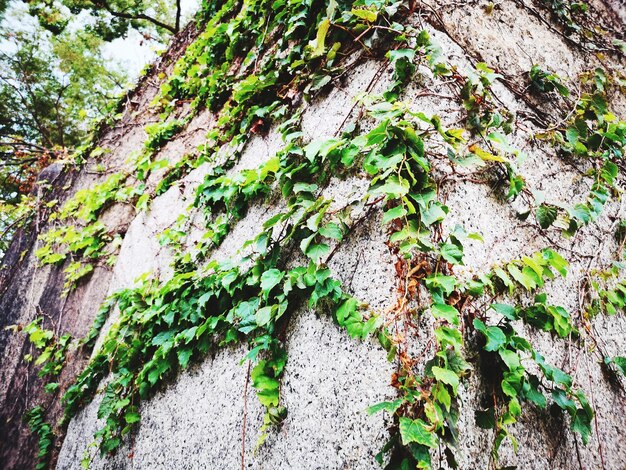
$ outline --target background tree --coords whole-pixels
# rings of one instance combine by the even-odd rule
[[[105,115],[131,77],[116,64],[104,58],[102,50],[106,43],[119,38],[127,38],[131,31],[138,31],[143,37],[162,44],[180,29],[182,12],[181,0],[0,0],[0,120],[0,257],[5,250],[15,229],[27,219],[32,202],[28,198],[38,173],[51,162],[70,155],[86,134],[88,121]]]
[[[126,74],[105,61],[101,53],[102,39],[87,30],[67,31],[54,36],[40,28],[8,31],[2,31],[2,46],[0,53],[0,251],[4,251],[14,229],[22,222],[21,217],[27,214],[28,197],[38,174],[50,162],[67,156],[79,145],[87,130],[86,121],[104,116],[108,107],[115,102],[115,98],[126,82]]]
[[[155,32],[163,37],[178,32],[180,28],[181,14],[181,0],[159,0],[155,1],[133,0],[23,0],[28,4],[30,14],[38,18],[40,24],[54,34],[58,34],[64,30],[70,22],[73,15],[87,13],[93,21],[86,29],[108,41],[122,36],[132,29],[151,34]]]

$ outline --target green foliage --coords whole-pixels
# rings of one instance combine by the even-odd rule
[[[319,186],[303,182],[316,175],[319,183],[341,163],[344,150],[340,146],[321,145],[315,150],[301,148],[289,141],[281,159],[272,160],[258,171],[244,171],[231,180],[211,174],[199,191],[199,200],[214,211],[237,195],[249,199],[258,194],[259,180],[266,181],[271,176],[286,182],[281,186],[287,198],[287,211],[267,219],[259,235],[242,246],[256,247],[254,253],[239,260],[228,260],[221,263],[211,262],[204,270],[183,272],[160,287],[149,281],[140,288],[121,292],[115,296],[123,315],[105,341],[99,353],[64,398],[68,418],[84,400],[89,399],[102,375],[112,365],[115,379],[107,386],[107,398],[99,413],[108,423],[98,434],[102,451],[110,451],[117,447],[132,424],[122,422],[135,399],[146,398],[158,383],[178,368],[185,368],[191,359],[212,347],[246,339],[254,345],[247,358],[253,360],[263,351],[273,352],[273,360],[261,362],[254,368],[252,379],[263,404],[267,407],[266,424],[275,423],[284,413],[278,403],[277,382],[284,365],[284,354],[276,356],[278,344],[273,335],[282,317],[289,309],[294,296],[308,298],[311,306],[333,305],[334,318],[351,336],[364,337],[377,326],[375,318],[365,319],[356,301],[342,292],[338,282],[330,277],[330,270],[315,263],[328,254],[326,240],[342,239],[344,224],[339,221],[323,222],[329,203],[315,196]],[[280,269],[280,248],[292,239],[312,261],[308,266],[285,271]],[[284,227],[278,240],[273,237],[274,227]],[[222,208],[231,214],[239,209],[226,203]],[[287,126],[285,136],[292,135],[291,128]],[[348,149],[350,144],[345,140],[341,143]],[[251,263],[251,268],[240,268]]]
[[[556,220],[558,216],[558,208],[554,206],[545,203],[541,203],[537,208],[535,213],[537,221],[542,229],[546,229],[550,227]]]
[[[489,67],[484,63],[478,63],[475,70],[469,76],[466,80],[461,90],[461,97],[463,100],[463,105],[468,112],[467,121],[467,127],[469,131],[480,133],[485,132],[491,128],[501,128],[507,133],[511,132],[511,127],[514,117],[505,110],[498,110],[495,105],[492,99],[490,88],[493,82],[502,76]]]
[[[179,275],[158,289],[149,282],[145,287],[120,293],[118,297],[122,317],[109,333],[100,350],[87,369],[79,376],[76,384],[69,388],[64,398],[68,418],[84,400],[89,399],[99,381],[111,366],[114,375],[106,390],[106,397],[99,409],[99,416],[106,419],[106,425],[97,435],[101,440],[100,448],[104,451],[112,451],[119,445],[121,437],[129,431],[133,423],[124,422],[126,414],[138,412],[131,404],[142,398],[146,398],[160,382],[178,368],[185,368],[193,357],[205,353],[209,348],[247,339],[254,345],[247,357],[253,361],[261,351],[274,351],[278,344],[273,337],[277,324],[293,302],[295,294],[301,295],[306,292],[317,297],[313,307],[326,299],[335,304],[345,298],[336,281],[328,277],[329,271],[310,264],[308,268],[300,267],[285,272],[268,266],[277,266],[277,253],[273,247],[266,255],[257,257],[250,269],[240,269],[241,264],[232,260],[221,263],[211,263],[212,274],[188,273]],[[262,402],[268,409],[268,419],[275,419],[278,397],[277,379],[283,371],[285,358],[284,354],[271,360],[259,362],[253,371],[252,380]]]
[[[578,335],[576,328],[572,325],[569,313],[563,307],[550,305],[546,304],[547,298],[545,294],[537,294],[533,305],[526,307],[519,307],[515,308],[502,304],[496,304],[492,305],[493,309],[504,316],[511,321],[520,319],[538,329],[548,332],[553,333],[562,338]]]
[[[262,432],[257,445],[262,445],[268,434],[264,432],[271,426],[280,424],[287,417],[287,411],[285,407],[280,405],[280,378],[284,369],[287,359],[286,351],[275,344],[269,351],[271,359],[258,361],[256,365],[252,370],[250,376],[260,402],[265,407],[267,411],[264,417],[264,423],[260,430]]]
[[[140,0],[105,0],[101,1],[81,0],[56,0],[52,1],[32,0],[28,2],[29,8],[29,13],[38,19],[40,25],[56,35],[62,33],[70,25],[73,15],[78,15],[84,12],[89,16],[90,20],[83,28],[87,31],[109,41],[126,35],[131,28],[146,33],[156,31],[162,34],[170,34],[178,32],[180,28],[180,4],[161,0],[154,2],[148,2]],[[175,22],[170,25],[171,17],[175,17]]]
[[[108,254],[103,251],[107,243],[115,238],[106,231],[105,226],[100,222],[95,222],[84,227],[78,227],[71,225],[64,225],[56,229],[52,229],[39,237],[44,244],[34,252],[42,265],[63,263],[70,256],[79,256],[85,259],[96,260]],[[65,275],[64,295],[69,293],[76,285],[78,281],[92,272],[94,268],[92,262],[71,261],[63,271]],[[109,263],[114,260],[113,253],[108,253]]]
[[[24,333],[28,335],[28,340],[35,348],[39,354],[34,363],[37,366],[41,366],[37,376],[42,377],[47,377],[54,378],[60,374],[65,364],[65,359],[66,353],[71,343],[71,335],[65,334],[57,339],[53,331],[42,328],[43,319],[40,317],[24,327]],[[30,354],[25,358],[30,361],[34,358]]]
[[[39,369],[38,376],[48,380],[43,389],[50,394],[55,394],[60,390],[59,382],[49,381],[57,378],[65,365],[67,351],[71,345],[72,338],[68,333],[57,338],[53,331],[42,327],[43,319],[39,317],[23,328],[22,332],[28,336],[28,340],[38,353],[34,363]],[[39,451],[37,455],[37,463],[35,468],[42,470],[48,468],[55,437],[51,425],[44,420],[45,411],[42,406],[36,406],[25,413],[24,418],[33,434],[38,436]],[[27,354],[24,358],[28,363],[34,359],[31,354]],[[19,331],[19,327],[15,326],[10,328]]]
[[[0,257],[7,251],[16,231],[21,228],[28,227],[32,220],[35,213],[36,203],[36,199],[31,195],[19,195],[15,194],[16,198],[12,201],[6,201],[0,200]]]
[[[604,24],[598,17],[597,7],[591,2],[566,0],[543,0],[542,4],[547,8],[558,27],[562,30],[562,34],[570,44],[576,45],[580,49],[589,52],[595,50],[609,51],[617,55],[625,53],[623,41],[614,38],[622,38],[619,29],[615,29],[609,24]]]
[[[554,145],[558,146],[567,158],[586,161],[594,165],[588,172],[593,179],[591,188],[585,200],[572,206],[559,206],[546,204],[539,200],[535,214],[541,228],[545,229],[554,224],[563,230],[565,236],[572,236],[582,227],[598,219],[602,212],[606,203],[615,192],[620,162],[623,158],[626,145],[626,121],[619,120],[608,108],[606,90],[609,85],[608,80],[603,70],[597,68],[593,73],[586,76],[583,83],[588,89],[575,104],[571,116],[564,126],[542,133],[538,137],[550,139]],[[546,77],[551,84],[555,82]]]
[[[21,31],[17,29],[7,40],[11,42],[11,47],[0,55],[2,107],[0,129],[3,143],[9,138],[32,158],[44,149],[52,153],[77,145],[85,136],[83,125],[84,119],[104,116],[108,105],[115,102],[113,95],[125,78],[123,74],[110,65],[106,65],[99,51],[101,42],[85,33],[68,33],[53,39],[38,31]],[[9,148],[2,146],[3,152],[11,152]],[[16,157],[18,152],[14,149],[11,155]]]
[[[270,161],[258,171],[247,171],[231,179],[213,173],[200,189],[198,202],[214,211],[221,207],[232,215],[241,210],[232,204],[239,197],[243,203],[264,191],[270,177],[278,179],[282,190],[288,201],[288,211],[268,219],[261,234],[243,246],[256,246],[256,256],[246,257],[240,262],[208,263],[208,275],[192,271],[178,275],[159,289],[149,282],[140,289],[121,293],[117,296],[122,316],[88,369],[78,379],[77,384],[69,389],[65,397],[68,416],[93,392],[104,371],[103,364],[112,364],[115,378],[107,387],[108,398],[100,409],[100,416],[106,419],[106,426],[98,433],[103,451],[110,451],[119,445],[120,439],[131,427],[121,421],[134,397],[144,398],[168,372],[186,366],[194,355],[207,349],[212,344],[227,344],[242,336],[249,338],[254,346],[247,358],[254,359],[262,351],[275,351],[276,340],[271,337],[276,324],[288,309],[291,290],[307,291],[312,307],[331,300],[335,307],[334,317],[352,336],[363,337],[377,327],[375,317],[365,321],[356,301],[342,294],[338,283],[330,277],[330,271],[311,263],[308,267],[283,271],[278,267],[280,246],[295,237],[304,254],[317,263],[329,253],[329,246],[323,239],[341,240],[347,227],[341,222],[323,222],[328,203],[313,196],[319,185],[304,183],[315,176],[318,183],[337,171],[332,169],[345,162],[351,164],[356,153],[371,153],[371,146],[390,149],[395,136],[392,131],[386,139],[375,138],[375,131],[355,142],[343,139],[332,143],[301,148],[294,142],[291,127],[285,126],[287,146],[279,158]],[[279,408],[276,382],[284,365],[283,359],[276,363],[276,355],[270,362],[260,362],[253,371],[253,383],[267,409],[266,424],[276,421],[284,412]],[[276,226],[289,227],[277,241],[271,238]],[[142,369],[137,370],[136,354],[145,356]],[[220,305],[220,311],[206,310],[205,305]],[[249,270],[239,270],[248,260],[254,264]],[[158,316],[148,312],[154,308],[159,310]]]
[[[500,291],[508,291],[511,296],[519,285],[528,291],[532,291],[538,288],[543,287],[546,281],[552,279],[558,274],[562,276],[566,276],[569,263],[559,254],[551,249],[547,248],[529,257],[524,257],[518,260],[513,260],[502,266],[494,268],[492,272],[487,276]]]
[[[597,9],[591,2],[564,0],[543,0],[543,5],[552,13],[552,17],[563,31],[563,36],[568,39],[570,43],[577,45],[580,49],[588,51],[601,50],[623,55],[626,51],[623,43],[619,29],[615,30],[611,25],[604,24],[597,18]]]
[[[170,78],[162,87],[154,103],[163,107],[163,121],[147,127],[149,137],[136,164],[136,178],[144,181],[151,171],[167,163],[152,158],[161,146],[175,135],[201,108],[220,109],[217,126],[207,135],[208,141],[200,157],[189,155],[169,170],[178,177],[186,170],[212,159],[221,145],[230,141],[233,147],[243,143],[255,125],[268,119],[270,114],[279,119],[286,114],[286,107],[272,97],[284,86],[302,87],[307,77],[314,82],[316,74],[326,75],[338,72],[331,69],[316,70],[312,65],[320,59],[311,57],[306,46],[318,31],[311,26],[323,13],[318,5],[273,2],[272,10],[267,10],[269,2],[257,0],[231,17],[234,2],[226,2],[207,23],[205,31],[187,50],[184,56],[178,61]],[[63,220],[70,216],[90,220],[95,218],[100,210],[112,201],[134,199],[140,209],[147,206],[150,195],[144,194],[142,184],[135,188],[131,185],[113,190],[129,179],[130,174],[112,174],[106,182],[77,195],[67,203],[60,216]],[[113,238],[100,227],[91,225],[85,228],[87,238],[80,236],[82,230],[74,228],[69,235],[70,243],[75,240],[74,234],[78,233],[78,245],[89,245],[95,249],[88,251],[94,259],[112,254],[103,250]],[[43,263],[56,263],[66,259],[68,253],[81,255],[80,250],[50,244],[59,239],[50,232],[42,238],[45,243],[40,252]],[[168,119],[174,103],[193,96],[192,112],[184,122]],[[260,58],[253,74],[249,67],[257,57],[255,48],[271,41],[277,43],[278,49]],[[268,19],[277,27],[283,27],[287,18],[294,18],[289,31],[269,37],[262,33],[268,29]],[[357,15],[336,20],[345,27],[353,27],[361,22]],[[233,69],[228,65],[236,57],[243,58],[242,70]],[[172,180],[166,177],[158,186],[159,193],[167,189]],[[332,35],[333,40],[344,38],[346,34],[337,29]],[[67,283],[70,289],[79,277],[75,276]],[[217,231],[216,237],[225,235],[222,225]],[[326,56],[326,63],[329,67],[335,60]],[[251,40],[255,32],[261,44]],[[310,247],[321,254],[319,246],[315,244]],[[101,231],[96,238],[91,235],[97,231]],[[81,268],[77,273],[86,273]]]
[[[570,415],[572,429],[580,434],[584,442],[588,442],[591,431],[591,421],[594,415],[583,392],[573,388],[572,378],[561,370],[545,362],[543,356],[533,349],[528,341],[517,335],[509,319],[505,318],[496,326],[487,326],[479,319],[475,319],[473,323],[475,329],[485,338],[486,342],[483,348],[489,355],[485,360],[498,364],[503,373],[500,385],[500,404],[476,412],[478,426],[496,429],[496,438],[492,456],[497,461],[499,449],[503,440],[508,437],[516,449],[517,445],[515,438],[506,430],[506,426],[516,422],[521,413],[521,402],[527,401],[541,408],[547,407],[547,400],[542,390],[550,391],[554,404]],[[522,354],[528,354],[543,374],[543,378],[551,383],[550,387],[542,382],[541,378],[529,373],[523,362]]]
[[[50,424],[44,421],[44,409],[40,406],[36,406],[26,412],[25,416],[24,416],[32,433],[37,435],[39,440],[38,441],[39,451],[37,455],[38,460],[35,469],[38,470],[44,470],[48,468],[55,437]]]
[[[116,103],[115,94],[126,80],[125,75],[112,64],[106,64],[100,52],[101,40],[83,31],[69,31],[52,38],[41,30],[20,25],[25,20],[14,12],[3,24],[4,29],[9,24],[10,32],[2,32],[3,50],[0,54],[0,156],[2,163],[0,170],[0,252],[4,252],[17,228],[28,228],[34,206],[27,196],[34,189],[38,174],[52,162],[65,160],[87,136],[86,119],[102,119]],[[39,188],[47,188],[42,182],[38,182]]]
[[[437,440],[430,427],[427,423],[420,419],[411,420],[411,419],[402,416],[399,420],[399,427],[403,445],[407,446],[413,443],[422,446],[426,446],[432,448],[437,448]]]
[[[534,349],[528,341],[517,334],[512,322],[520,319],[538,329],[552,333],[562,338],[574,336],[578,334],[567,311],[561,307],[549,305],[545,294],[537,294],[533,304],[526,307],[514,307],[509,305],[494,303],[490,308],[503,317],[497,325],[487,326],[481,319],[475,319],[472,324],[484,339],[483,350],[488,353],[483,360],[488,361],[490,365],[499,364],[502,375],[500,386],[502,403],[476,412],[478,426],[497,430],[492,456],[497,463],[499,449],[504,439],[508,437],[517,449],[517,440],[507,431],[506,426],[516,422],[521,413],[521,402],[528,401],[541,408],[546,408],[547,400],[541,389],[550,391],[555,404],[570,415],[572,429],[580,434],[585,444],[589,440],[593,413],[582,391],[573,389],[571,377],[555,367],[546,363],[542,355]],[[496,288],[500,285],[512,294],[517,284],[529,291],[542,287],[547,280],[554,278],[555,272],[563,276],[567,275],[568,263],[558,254],[549,248],[535,255],[511,262],[501,268],[495,268],[490,277]],[[543,373],[543,378],[553,383],[551,387],[545,385],[540,378],[528,372],[523,363],[523,354],[528,354]]]
[[[59,214],[59,218],[62,220],[72,217],[87,222],[92,222],[96,221],[100,212],[105,208],[107,204],[114,201],[121,202],[126,200],[125,194],[120,187],[125,178],[123,174],[119,173],[113,173],[103,183],[93,186],[92,188],[80,190],[64,205]]]
[[[549,8],[561,24],[566,27],[566,31],[570,34],[581,31],[582,27],[578,22],[582,17],[582,15],[588,11],[588,5],[583,2],[572,2],[564,0],[544,0],[544,2]]]
[[[600,311],[606,312],[609,315],[614,315],[620,310],[626,309],[626,280],[619,281],[614,287],[605,289],[601,288],[600,284],[596,282],[593,286],[597,292],[599,298],[591,302],[588,309],[589,312],[592,316],[596,314]]]
[[[622,375],[626,377],[626,357],[618,356],[616,356],[611,358],[609,357],[605,357],[604,361],[606,365],[610,364],[613,364],[618,370]]]
[[[568,88],[562,84],[562,80],[558,75],[544,71],[537,65],[533,65],[529,73],[532,87],[539,92],[551,92],[556,90],[562,97],[568,97],[570,93]]]

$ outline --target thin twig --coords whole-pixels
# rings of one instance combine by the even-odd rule
[[[244,412],[243,416],[242,437],[241,460],[241,469],[245,470],[245,446],[246,436],[247,414],[247,393],[250,375],[251,367],[251,361],[248,361],[248,365],[244,390]]]

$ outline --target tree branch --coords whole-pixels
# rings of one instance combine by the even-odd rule
[[[19,97],[23,105],[30,113],[30,115],[34,121],[37,128],[43,140],[47,142],[50,147],[54,145],[49,136],[49,134],[45,128],[34,108],[19,88],[14,84],[13,84],[11,79],[0,75],[0,80],[1,80],[15,91]],[[34,96],[30,87],[28,83],[25,82],[26,90],[32,98]]]
[[[0,162],[0,166],[23,166],[24,164],[37,162],[38,158],[30,158],[19,161],[8,161]]]
[[[164,23],[157,19],[142,13],[134,14],[123,12],[113,10],[107,1],[96,1],[95,4],[103,7],[107,12],[116,17],[132,20],[144,20],[152,23],[157,26],[167,30],[173,34],[178,33],[178,28]],[[181,0],[177,0],[177,4],[178,2]]]
[[[181,9],[181,0],[176,0],[176,15],[175,28],[176,32],[179,32],[180,30]]]

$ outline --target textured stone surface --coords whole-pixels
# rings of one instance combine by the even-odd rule
[[[298,312],[286,336],[290,356],[281,391],[289,415],[280,431],[271,435],[264,446],[255,454],[254,449],[262,422],[263,412],[250,385],[245,396],[247,367],[239,364],[246,351],[242,348],[228,349],[181,374],[175,382],[142,406],[142,424],[136,435],[112,460],[101,460],[96,455],[91,468],[202,468],[229,469],[241,467],[241,440],[245,415],[246,425],[245,468],[335,468],[377,468],[373,457],[386,438],[384,416],[369,416],[364,412],[369,405],[393,395],[393,390],[387,385],[392,367],[370,342],[360,343],[346,340],[345,334],[326,318],[317,318],[313,312]],[[92,403],[72,421],[60,458],[58,468],[79,469],[82,454],[92,439],[91,435],[97,428],[97,403]]]

